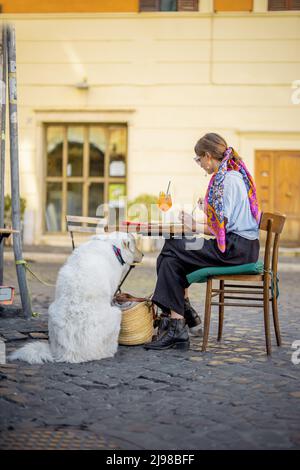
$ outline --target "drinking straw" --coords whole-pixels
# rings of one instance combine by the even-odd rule
[[[167,196],[168,194],[171,181],[169,181],[166,194]]]

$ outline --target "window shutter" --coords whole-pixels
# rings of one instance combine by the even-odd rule
[[[268,7],[268,8],[270,11],[275,10],[283,10],[287,9],[287,5],[288,1],[286,0],[269,0]]]
[[[199,3],[198,0],[178,0],[178,11],[197,11],[199,10],[198,3]]]
[[[287,10],[300,10],[300,0],[269,0],[268,4],[268,8],[270,11]]]
[[[140,11],[159,11],[160,7],[160,1],[158,0],[140,0]]]
[[[300,10],[300,0],[290,0],[290,9],[295,10]]]

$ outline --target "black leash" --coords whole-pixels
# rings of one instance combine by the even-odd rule
[[[131,264],[128,271],[127,272],[121,281],[113,297],[115,297],[117,293],[121,292],[121,287],[127,277],[131,271],[136,265],[135,264]]]

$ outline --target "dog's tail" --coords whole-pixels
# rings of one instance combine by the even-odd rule
[[[51,353],[49,343],[48,341],[38,341],[36,342],[32,342],[15,351],[8,356],[10,361],[16,360],[20,360],[32,364],[41,364],[47,362],[54,362],[54,359]]]

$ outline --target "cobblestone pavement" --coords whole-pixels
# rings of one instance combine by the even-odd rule
[[[300,340],[299,311],[299,271],[286,269],[280,274],[280,312],[283,346],[277,349],[272,331],[273,355],[268,359],[265,350],[262,312],[258,309],[238,309],[225,311],[224,339],[219,345],[216,340],[217,326],[217,312],[213,310],[209,349],[205,355],[200,352],[200,338],[192,338],[190,351],[185,352],[171,350],[160,352],[147,351],[140,347],[119,347],[117,355],[113,358],[81,364],[60,364],[30,365],[23,363],[11,363],[0,366],[0,448],[51,448],[166,449],[300,449],[300,365],[293,365],[291,361],[293,341]],[[47,309],[55,290],[30,280],[34,309],[41,315],[28,321],[22,318],[17,308],[7,308],[0,313],[0,336],[5,339],[8,353],[32,338],[47,338]],[[154,266],[135,267],[123,289],[139,295],[151,294],[156,279]],[[59,265],[34,263],[32,268],[48,282],[55,282]],[[202,314],[205,285],[192,285],[189,296]],[[5,284],[17,285],[12,262],[6,262]],[[289,258],[286,263],[296,266],[296,262]],[[15,304],[19,304],[18,294]]]

